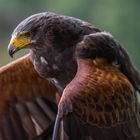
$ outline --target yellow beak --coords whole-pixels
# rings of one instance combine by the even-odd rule
[[[31,43],[29,38],[21,37],[14,37],[16,38],[12,37],[10,42],[8,46],[8,52],[11,57],[13,57],[13,54],[19,50],[24,48]]]

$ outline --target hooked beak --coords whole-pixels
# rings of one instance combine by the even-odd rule
[[[21,49],[17,48],[14,46],[10,44],[8,46],[8,52],[11,58],[12,57],[13,59],[13,55],[19,50]]]
[[[8,52],[11,57],[13,57],[13,56],[16,52],[20,50],[28,47],[31,43],[30,39],[24,37],[20,37],[16,36],[18,37],[12,37],[8,46]]]

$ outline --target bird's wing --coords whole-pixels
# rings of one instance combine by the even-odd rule
[[[56,91],[53,85],[51,85],[49,81],[45,80],[38,75],[36,71],[35,71],[31,61],[30,55],[27,55],[1,68],[0,69],[0,139],[3,140],[26,140],[30,138],[35,138],[39,135],[45,130],[46,134],[48,135],[48,140],[49,138],[51,133],[57,110],[56,97]]]
[[[133,65],[130,59],[128,54],[127,53],[124,48],[123,49],[119,43],[118,45],[119,49],[117,50],[119,50],[118,57],[118,63],[120,64],[120,68],[122,72],[126,75],[136,90],[138,90],[139,94],[140,92],[140,76],[138,72],[134,66]]]
[[[68,136],[70,140],[78,140],[76,139],[85,140],[140,140],[140,118],[137,99],[135,91],[133,87],[126,76],[115,66],[108,62],[102,58],[95,58],[94,60],[89,58],[81,58],[77,58],[78,69],[75,78],[69,83],[65,89],[62,97],[58,107],[58,111],[59,123],[62,117],[64,125],[64,130]],[[90,53],[90,49],[88,48],[92,46],[92,42],[90,40],[92,37],[86,42],[81,41],[84,48],[89,50],[85,53]],[[100,47],[102,44],[102,40],[98,40]]]
[[[93,79],[91,75],[96,74],[91,72],[91,73],[87,70],[78,73],[76,77],[66,88],[64,92],[65,95],[60,102],[59,107],[60,116],[63,116],[64,124],[64,129],[71,140],[81,139],[88,140],[122,140],[120,139],[129,140],[140,140],[140,117],[137,111],[138,104],[136,100],[135,94],[133,90],[130,90],[131,85],[123,76],[121,80],[117,79],[113,79],[116,77],[113,74],[109,75],[107,80],[106,74],[102,71],[97,71],[97,80]],[[85,78],[80,78],[83,76]]]

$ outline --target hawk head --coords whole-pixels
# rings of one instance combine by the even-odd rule
[[[75,71],[76,73],[76,62],[73,57],[74,47],[78,41],[79,40],[81,39],[84,34],[89,34],[89,32],[93,32],[94,30],[95,29],[85,26],[84,22],[78,19],[70,17],[56,15],[56,14],[48,12],[44,12],[46,13],[42,13],[36,14],[27,18],[20,23],[15,29],[12,34],[12,37],[8,47],[8,51],[10,56],[13,56],[14,53],[22,49],[28,48],[31,52],[33,63],[35,68],[40,75],[44,78],[54,78],[61,79],[62,83],[66,83],[64,82],[69,81],[73,78]]]
[[[40,46],[41,40],[39,40],[43,38],[43,36],[44,28],[47,21],[50,16],[53,16],[53,13],[40,13],[31,16],[22,21],[15,29],[12,34],[12,35],[8,48],[9,55],[12,57],[14,53],[22,49],[26,48],[33,49],[37,46]]]

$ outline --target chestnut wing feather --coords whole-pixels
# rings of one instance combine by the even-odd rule
[[[71,140],[81,139],[82,140],[113,140],[111,139],[118,140],[122,139],[127,140],[140,140],[140,122],[139,124],[140,117],[138,111],[138,104],[136,94],[131,84],[125,76],[118,70],[114,66],[105,64],[100,64],[103,66],[93,66],[93,60],[79,60],[78,64],[81,63],[82,67],[80,67],[75,77],[69,85],[65,89],[59,105],[59,116],[63,116],[64,124],[64,129]]]
[[[46,130],[45,133],[47,134],[46,139],[50,139],[51,138],[51,134],[53,130],[52,128],[56,115],[57,110],[56,97],[56,90],[54,87],[49,81],[45,80],[38,75],[36,71],[35,71],[31,61],[30,55],[27,55],[1,68],[0,69],[0,138],[3,140],[25,140],[31,138],[36,138],[40,135]],[[40,136],[38,139],[42,138]]]

